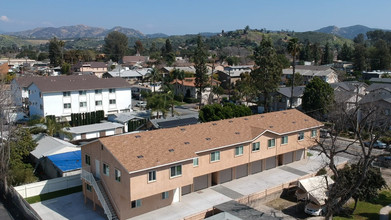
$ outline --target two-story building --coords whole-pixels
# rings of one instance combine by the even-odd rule
[[[86,73],[93,73],[91,74],[98,76],[96,77],[102,78],[102,75],[106,72],[108,71],[107,66],[107,64],[103,62],[79,62],[72,67],[73,71],[73,72]]]
[[[294,109],[288,110],[198,124],[102,138],[82,146],[82,172],[83,192],[84,196],[102,207],[110,220],[114,215],[121,219],[127,219],[181,201],[181,196],[193,192],[249,175],[306,158],[307,149],[315,145],[319,135],[319,129],[323,124],[299,111]]]
[[[113,113],[124,112],[131,111],[131,89],[129,84],[123,78],[101,78],[91,75],[74,75],[72,76],[59,76],[41,77],[37,78],[28,86],[29,98],[29,105],[30,115],[35,115],[42,116],[53,115],[59,118],[70,120],[70,114],[75,113],[91,112],[93,111],[104,110],[105,115]]]

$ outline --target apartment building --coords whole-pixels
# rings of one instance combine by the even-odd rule
[[[181,201],[181,196],[239,178],[306,158],[306,152],[308,148],[314,145],[319,136],[319,129],[323,124],[297,110],[288,110],[198,124],[102,138],[82,146],[82,179],[84,196],[102,207],[110,220],[114,215],[121,219],[127,219]]]
[[[36,115],[41,116],[54,115],[59,118],[70,120],[70,114],[75,113],[91,112],[93,111],[104,110],[105,115],[113,113],[124,112],[130,111],[131,107],[131,89],[129,84],[124,79],[118,78],[110,78],[104,79],[91,75],[73,75],[71,76],[61,76],[39,77],[35,78],[32,83],[28,86],[29,98],[29,107],[30,115]]]

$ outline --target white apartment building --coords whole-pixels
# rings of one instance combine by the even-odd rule
[[[29,97],[29,106],[30,116],[35,115],[41,116],[54,115],[59,118],[70,120],[70,114],[75,113],[91,112],[93,111],[104,110],[105,115],[114,113],[131,111],[131,89],[129,84],[123,78],[108,78],[104,79],[91,75],[75,75],[73,76],[61,76],[41,77],[34,80],[28,87]]]

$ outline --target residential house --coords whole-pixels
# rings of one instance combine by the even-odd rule
[[[141,66],[149,61],[149,56],[141,56],[138,54],[135,56],[124,56],[122,60],[122,63],[125,65],[130,66],[134,66],[136,65]]]
[[[148,111],[139,111],[135,112],[128,112],[112,114],[108,115],[108,119],[107,120],[111,122],[115,122],[123,125],[124,130],[124,134],[125,133],[140,129],[140,127],[144,127],[146,122],[148,121],[150,116],[150,112]]]
[[[371,78],[369,81],[372,83],[384,83],[391,84],[391,78]]]
[[[121,134],[124,132],[124,125],[118,123],[108,122],[101,122],[103,123],[99,123],[87,125],[73,127],[69,127],[62,129],[71,135],[73,137],[70,139],[72,142],[79,141],[84,141],[98,138],[103,137]],[[60,137],[65,140],[69,140],[69,139],[66,134],[60,134]]]
[[[33,81],[39,77],[40,76],[25,75],[24,76],[20,76],[15,78],[11,81],[11,90],[14,104],[18,107],[22,107],[25,109],[29,108],[28,107],[28,102],[29,96],[28,87]]]
[[[365,96],[368,85],[366,83],[354,81],[347,81],[343,82],[333,83],[329,85],[334,89],[334,99],[336,104],[342,107],[346,110],[352,110],[357,107],[357,106],[361,99]]]
[[[102,76],[106,71],[107,73],[107,64],[103,62],[79,62],[72,67],[73,72],[81,73],[82,74],[87,73],[91,73],[96,76],[100,78],[102,78]]]
[[[135,81],[144,79],[147,74],[151,71],[151,68],[142,68],[130,69],[126,67],[124,69],[120,68],[115,69],[104,74],[103,73],[103,78],[108,78],[119,77],[125,79],[129,81]]]
[[[195,84],[195,77],[190,77],[188,78],[184,78],[183,80],[178,80],[176,79],[172,82],[174,89],[175,96],[180,94],[184,96],[185,97],[198,99],[198,89]],[[210,87],[205,89],[202,93],[202,98],[203,102],[207,102],[210,92]],[[213,86],[216,86],[220,84],[220,82],[216,80],[213,80],[212,83]]]
[[[152,87],[148,85],[150,84],[144,84],[141,83],[137,84],[131,86],[132,93],[132,97],[138,100],[139,99],[143,98],[142,97],[141,93],[143,92],[143,91],[148,93],[151,92],[152,92]]]
[[[290,108],[290,100],[292,95],[291,88],[292,87],[280,87],[277,92],[273,94],[273,97],[271,105],[270,103],[271,111],[275,111],[286,110]],[[305,86],[295,86],[293,90],[293,101],[292,108],[296,108],[300,109],[302,104],[302,98],[305,88]]]
[[[81,152],[79,149],[78,151],[74,151],[57,154],[52,155],[45,157],[41,164],[43,171],[46,175],[46,177],[51,178],[65,177],[67,176],[76,175],[81,173],[82,164],[81,159]]]
[[[328,83],[334,83],[338,82],[338,78],[337,74],[335,70],[328,66],[312,66],[300,65],[296,65],[295,73],[299,73],[303,78],[304,82],[304,84],[308,84],[308,83],[312,78],[316,76],[321,78],[323,80]],[[282,80],[283,83],[286,84],[287,80],[291,78],[293,73],[293,72],[292,68],[285,68],[287,69],[283,69]]]
[[[79,113],[103,110],[106,115],[112,113],[131,111],[131,89],[129,84],[124,79],[118,78],[108,78],[104,79],[91,75],[73,75],[71,76],[59,76],[41,77],[37,78],[28,86],[29,96],[29,106],[30,116],[35,115],[42,116],[53,115],[58,118],[70,120],[71,113]]]
[[[0,79],[1,79],[5,78],[8,73],[9,69],[8,62],[4,61],[0,61]]]
[[[148,127],[148,129],[156,129],[169,128],[182,126],[195,124],[199,123],[198,117],[198,113],[195,114],[185,115],[171,117],[161,118],[154,119],[150,120],[151,127]]]
[[[241,79],[241,75],[244,73],[250,73],[252,70],[253,66],[251,65],[248,65],[244,66],[232,66],[224,67],[224,69],[223,71],[219,70],[217,72],[219,81],[222,82],[222,87],[227,88],[229,84],[234,85],[236,82],[237,81]]]
[[[102,138],[82,146],[82,154],[83,166],[82,175],[83,195],[95,204],[102,206],[109,219],[116,216],[120,219],[127,219],[181,201],[181,196],[193,192],[249,175],[306,158],[307,149],[315,145],[319,135],[319,130],[323,124],[297,110],[282,111],[191,125]]]
[[[390,75],[391,73],[390,71],[384,71],[376,70],[374,71],[369,71],[371,72],[364,71],[362,72],[363,78],[364,80],[368,80],[374,78],[383,78],[383,76]]]

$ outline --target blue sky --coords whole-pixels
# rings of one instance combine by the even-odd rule
[[[321,1],[313,0],[137,0],[116,0],[112,1],[106,0],[1,0],[0,15],[0,31],[18,31],[32,29],[38,27],[56,27],[82,24],[95,27],[111,28],[115,26],[121,26],[135,29],[147,34],[155,33],[178,34],[194,34],[202,32],[216,32],[233,30],[243,28],[248,25],[252,28],[275,30],[287,29],[297,31],[309,31],[332,25],[343,27],[359,24],[376,28],[391,29],[390,14],[391,0],[378,0],[374,1],[362,0],[325,0]]]

